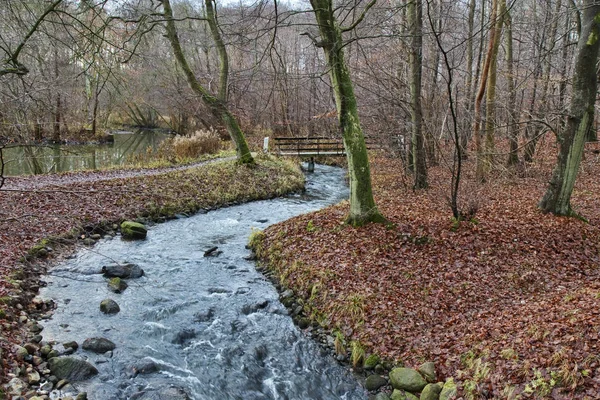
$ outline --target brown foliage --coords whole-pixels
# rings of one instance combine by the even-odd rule
[[[443,376],[456,376],[461,383],[464,397],[512,398],[517,394],[540,398],[600,398],[600,364],[598,360],[600,325],[600,204],[599,163],[591,153],[582,169],[572,203],[590,222],[542,214],[536,207],[547,181],[555,147],[546,144],[543,166],[532,166],[522,178],[500,173],[485,186],[477,186],[469,176],[461,199],[477,203],[476,220],[453,223],[443,195],[449,191],[447,174],[440,168],[430,170],[432,187],[429,192],[412,192],[404,186],[400,162],[378,158],[373,164],[375,192],[381,211],[395,226],[391,228],[378,224],[357,228],[341,225],[349,205],[342,204],[278,224],[266,230],[266,248],[270,249],[271,264],[289,287],[306,299],[307,307],[320,322],[345,333],[372,352],[414,366],[425,360],[435,360]]]

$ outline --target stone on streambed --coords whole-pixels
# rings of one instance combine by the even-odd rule
[[[391,384],[395,389],[404,390],[410,392],[420,392],[428,384],[425,380],[416,370],[409,368],[395,368],[390,372],[389,376]]]
[[[163,400],[167,399],[172,400],[190,400],[189,396],[183,389],[175,387],[166,388],[155,390],[151,390],[139,392],[132,395],[131,398],[133,400]]]
[[[71,381],[80,381],[88,379],[97,374],[98,374],[98,370],[91,364],[84,360],[73,357],[57,357],[49,360],[48,362],[48,366],[52,374],[59,379],[65,379]]]
[[[142,224],[137,222],[131,221],[124,221],[121,225],[121,230],[122,238],[128,240],[138,240],[145,239],[147,235],[147,228]]]
[[[105,277],[110,278],[132,279],[139,278],[144,275],[144,270],[137,265],[130,263],[124,264],[118,264],[103,266],[101,270]]]
[[[88,338],[83,342],[82,347],[83,349],[97,353],[101,354],[110,351],[115,350],[116,346],[113,342],[105,338]]]
[[[119,306],[114,300],[110,299],[104,299],[100,304],[100,311],[106,314],[115,314],[121,311]]]
[[[108,289],[113,292],[118,294],[123,292],[128,286],[127,283],[120,278],[118,277],[114,277],[109,280],[108,285]]]
[[[153,361],[149,358],[143,358],[131,366],[132,372],[133,370],[134,375],[143,374],[149,374],[154,373],[159,371],[159,366]]]

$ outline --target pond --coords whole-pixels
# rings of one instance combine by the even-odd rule
[[[112,136],[115,142],[98,144],[59,144],[14,146],[3,149],[6,176],[30,175],[43,174],[51,172],[62,172],[88,169],[92,170],[121,165],[131,156],[146,152],[148,148],[156,149],[164,139],[171,136],[163,130],[140,130],[135,132],[123,131],[115,131]]]
[[[51,320],[44,321],[44,340],[62,343],[74,340],[81,344],[86,338],[105,337],[117,345],[112,353],[99,355],[79,348],[74,355],[86,358],[98,368],[99,376],[76,385],[93,399],[172,399],[172,393],[186,393],[182,398],[231,400],[300,400],[367,399],[366,393],[350,372],[304,332],[295,326],[272,284],[257,271],[245,246],[252,229],[263,229],[272,224],[337,202],[348,197],[343,169],[317,165],[315,173],[307,175],[307,192],[283,198],[242,204],[152,226],[145,241],[123,242],[119,237],[101,240],[93,249],[81,250],[75,258],[55,267],[45,279],[49,285],[40,292],[42,297],[54,299],[58,306]],[[115,263],[133,262],[143,268],[145,276],[128,282],[129,286],[122,294],[114,294],[107,289],[107,280],[100,274],[102,266]],[[121,311],[113,316],[99,312],[99,303],[106,298],[111,298],[119,304]],[[205,250],[219,247],[215,257],[205,257]],[[148,374],[134,374],[136,369],[150,369]]]

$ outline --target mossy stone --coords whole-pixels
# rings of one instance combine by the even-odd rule
[[[420,400],[438,400],[440,394],[443,387],[443,383],[430,383],[425,387],[421,393],[420,398]]]
[[[391,395],[391,400],[419,400],[418,397],[411,393],[402,390],[396,389],[395,388]]]
[[[119,306],[114,300],[110,299],[104,299],[100,304],[100,311],[106,314],[115,314],[121,311]]]
[[[147,234],[147,228],[142,224],[137,222],[131,221],[124,221],[121,225],[121,233],[123,238],[130,240],[141,240],[146,238]]]
[[[374,391],[387,384],[387,380],[381,376],[376,374],[375,374],[368,376],[365,381],[365,388],[369,391]]]
[[[380,357],[375,354],[371,354],[365,359],[364,364],[364,369],[369,370],[374,369],[376,365],[380,362]]]
[[[409,368],[396,368],[391,371],[389,375],[392,386],[396,389],[403,390],[416,393],[421,391],[428,384],[425,380],[416,370]]]
[[[114,277],[109,280],[108,285],[108,289],[115,293],[121,293],[128,287],[127,283],[120,278],[118,277]]]
[[[453,379],[454,378],[448,378],[444,384],[440,394],[439,400],[448,400],[455,399],[457,395],[457,388],[456,384]]]

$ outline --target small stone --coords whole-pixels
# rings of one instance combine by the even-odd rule
[[[448,400],[455,399],[457,395],[457,387],[453,379],[454,378],[448,378],[444,384],[442,389],[440,393],[439,400]]]
[[[51,346],[47,344],[40,348],[40,352],[42,356],[46,357],[52,350],[52,346]]]
[[[387,380],[381,376],[379,375],[374,374],[369,376],[368,376],[365,381],[365,388],[369,391],[374,391],[387,384]]]
[[[440,393],[443,387],[443,383],[430,383],[425,387],[421,393],[420,400],[438,400],[439,398]]]
[[[310,324],[309,320],[306,318],[300,318],[298,321],[298,327],[303,330],[308,328]]]
[[[104,299],[100,304],[100,311],[106,314],[115,314],[121,311],[119,306],[114,300],[110,299]]]
[[[49,360],[53,358],[58,357],[60,354],[57,350],[53,349],[48,353],[47,358]]]
[[[95,240],[91,238],[86,238],[84,239],[83,240],[83,244],[87,246],[92,246],[96,244],[96,240]]]
[[[147,228],[142,224],[137,222],[129,221],[124,221],[121,225],[121,233],[123,239],[132,240],[138,240],[145,239],[147,235]]]
[[[82,392],[80,393],[76,396],[75,400],[86,400],[88,399],[87,394],[87,392]]]
[[[432,362],[426,362],[417,368],[417,371],[428,381],[426,382],[432,383],[437,381],[435,368],[435,364]]]
[[[115,349],[116,345],[111,341],[105,338],[86,338],[81,347],[86,350],[101,354]]]
[[[116,293],[121,293],[128,287],[127,283],[120,278],[118,277],[114,277],[109,280],[108,285],[108,289],[113,292]]]
[[[27,349],[21,346],[17,346],[16,349],[15,354],[16,352],[17,359],[22,360],[27,356],[29,355],[29,353]]]
[[[32,343],[28,343],[23,346],[26,350],[27,350],[29,354],[33,355],[34,354],[38,351],[38,346]]]
[[[38,344],[42,341],[43,337],[42,335],[38,334],[37,334],[30,340],[34,343],[38,343]]]
[[[90,238],[97,241],[98,239],[99,241],[102,237],[102,235],[100,234],[93,234],[89,236],[91,237]]]
[[[40,385],[40,390],[49,392],[52,391],[53,387],[54,386],[52,382],[48,381],[47,381]]]
[[[418,397],[411,393],[402,390],[394,389],[391,396],[391,400],[419,400]]]
[[[217,246],[215,246],[210,248],[204,252],[204,257],[216,257],[221,254],[222,254],[222,251],[219,251]]]
[[[60,379],[56,384],[56,389],[60,390],[69,383],[69,381],[65,379]]]
[[[30,327],[30,331],[33,333],[37,333],[41,332],[44,328],[39,324],[38,323],[35,323]]]
[[[43,360],[41,357],[37,356],[33,356],[33,365],[38,366],[41,364],[42,364]]]
[[[420,392],[427,384],[423,377],[415,370],[410,368],[396,368],[391,371],[389,375],[391,384],[395,389],[404,390],[410,392]]]
[[[390,396],[389,398],[388,394],[381,392],[383,393],[379,393],[375,396],[374,400],[390,400]]]
[[[37,371],[33,371],[27,374],[27,382],[31,385],[35,385],[39,383],[40,381],[40,375]]]
[[[8,394],[15,396],[20,396],[27,386],[25,382],[18,378],[13,378],[7,383],[6,387]]]
[[[63,343],[63,347],[66,349],[72,349],[75,351],[77,350],[79,346],[77,342],[75,341],[68,341],[70,342],[65,342]]]

